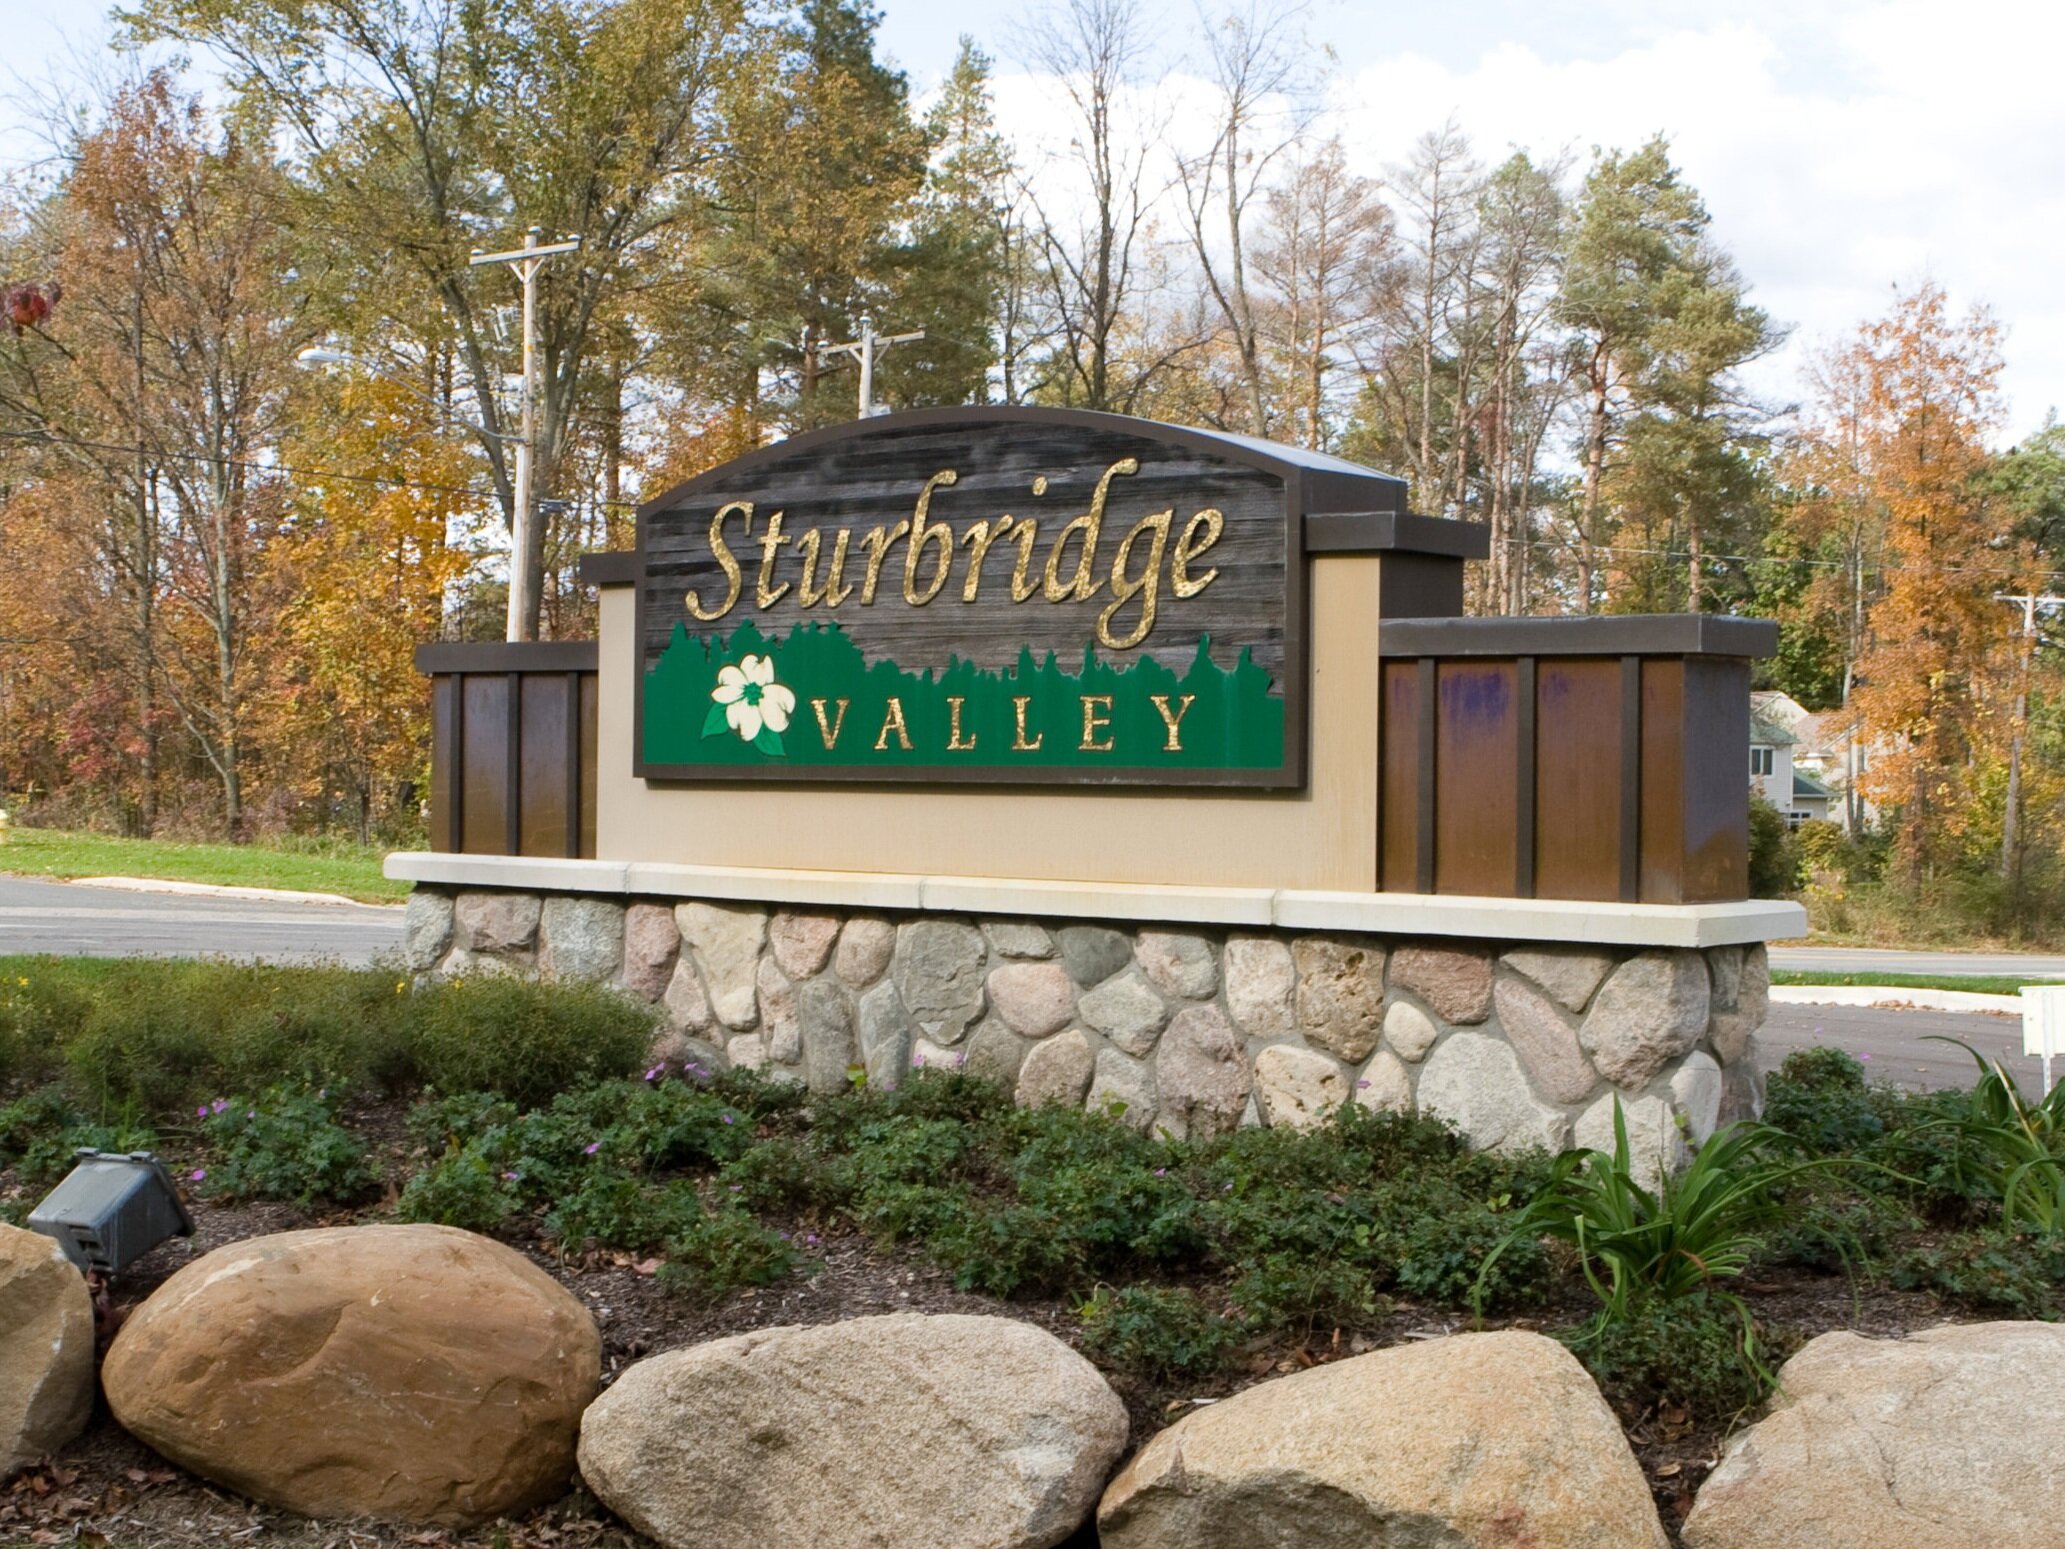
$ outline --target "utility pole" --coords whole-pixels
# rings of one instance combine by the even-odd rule
[[[2037,611],[2040,606],[2065,606],[2065,596],[2025,594],[1994,594],[1994,600],[2019,605],[2023,611],[2022,650],[2011,739],[2009,775],[2003,822],[2002,875],[2009,888],[2011,901],[2018,897],[2020,884],[2019,841],[2019,812],[2021,792],[2021,767],[2028,708],[2028,689],[2037,638]]]
[[[539,609],[531,597],[539,582],[535,571],[542,559],[542,546],[537,540],[532,494],[534,446],[533,369],[536,276],[547,258],[579,249],[582,239],[577,234],[550,244],[540,244],[541,227],[531,226],[522,248],[493,253],[471,252],[470,265],[504,264],[513,267],[522,284],[522,370],[520,436],[517,444],[506,640],[513,641],[535,640],[539,624]]]
[[[863,419],[890,412],[886,406],[878,407],[873,402],[873,378],[876,353],[895,343],[916,341],[925,338],[924,330],[893,336],[875,334],[871,318],[864,314],[861,319],[860,338],[855,341],[834,344],[822,343],[817,346],[818,353],[844,353],[855,359],[860,366],[859,417]]]

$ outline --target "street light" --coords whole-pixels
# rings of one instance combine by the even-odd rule
[[[531,584],[533,417],[533,360],[536,274],[549,257],[578,250],[582,240],[577,234],[550,244],[540,244],[541,227],[528,228],[523,248],[491,253],[473,250],[469,265],[507,264],[516,270],[522,284],[523,310],[521,421],[520,438],[517,443],[511,567],[506,636],[509,641],[527,640],[536,634],[536,618],[527,607]]]

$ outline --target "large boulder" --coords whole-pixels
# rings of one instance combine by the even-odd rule
[[[571,1482],[579,1417],[599,1385],[600,1339],[592,1317],[570,1293],[517,1252],[475,1234],[433,1225],[375,1225],[298,1231],[234,1242],[179,1270],[127,1320],[103,1364],[103,1384],[116,1419],[143,1441],[196,1474],[256,1499],[304,1514],[457,1525],[477,1523],[553,1499]]]
[[[1091,1365],[1051,1335],[1029,1324],[997,1317],[896,1314],[809,1328],[785,1327],[744,1334],[657,1356],[631,1366],[589,1410],[582,1423],[579,1464],[590,1489],[627,1522],[671,1549],[1045,1549],[1070,1536],[1088,1515],[1128,1433],[1124,1407]]]
[[[1666,1541],[1647,1487],[1619,1425],[1588,1376],[1562,1345],[1534,1333],[1502,1332],[1463,1335],[1382,1350],[1265,1383],[1190,1415],[1154,1438],[1111,1483],[1098,1510],[1103,1549],[1252,1549],[1256,1546],[1423,1546],[1427,1549],[1663,1549]]]
[[[94,1317],[84,1280],[52,1238],[0,1223],[0,1480],[75,1440],[90,1419],[93,1396]]]
[[[1841,1331],[1814,1338],[1782,1368],[1771,1414],[1736,1437],[1700,1492],[1682,1533],[1688,1549],[1991,1549],[2065,1542],[2065,1472],[2058,1467],[2057,1438],[2065,1429],[2065,1328],[2041,1323],[1999,1322],[1931,1329],[1902,1340],[1876,1340]]]

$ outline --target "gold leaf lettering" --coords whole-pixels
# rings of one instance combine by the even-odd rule
[[[1222,512],[1215,508],[1205,508],[1198,511],[1186,525],[1175,549],[1171,564],[1171,592],[1176,598],[1185,599],[1201,594],[1220,572],[1215,568],[1209,570],[1193,578],[1188,572],[1188,565],[1216,543],[1223,532],[1224,520]],[[1202,527],[1203,537],[1197,536]]]
[[[1182,696],[1178,707],[1172,714],[1167,695],[1156,694],[1151,696],[1151,700],[1164,722],[1167,734],[1163,750],[1167,752],[1181,752],[1180,728],[1182,721],[1195,700],[1196,695],[1186,694]]]
[[[843,727],[843,721],[850,704],[849,698],[841,697],[836,702],[836,714],[828,720],[826,712],[827,699],[814,697],[810,702],[814,711],[824,748],[828,751],[834,751]]]
[[[1113,750],[1114,742],[1109,733],[1111,708],[1113,701],[1112,695],[1084,695],[1080,697],[1082,709],[1082,737],[1078,751],[1108,752]],[[1096,733],[1107,733],[1102,742],[1096,741]]]
[[[1039,751],[1045,741],[1043,732],[1028,743],[1027,738],[1027,708],[1030,701],[1029,696],[1013,696],[1016,727],[1012,748],[1012,752],[1030,752]]]
[[[754,506],[750,501],[727,503],[714,514],[709,529],[709,542],[712,554],[729,585],[723,602],[714,609],[705,610],[696,590],[686,592],[685,603],[690,614],[698,620],[707,622],[722,618],[738,601],[742,588],[742,574],[735,557],[723,537],[722,528],[727,517],[735,513],[740,515],[746,532],[749,536]]]
[[[893,730],[903,751],[911,751],[913,746],[907,728],[900,698],[892,696],[888,699],[883,724],[874,745],[874,751],[886,751],[890,734]]]

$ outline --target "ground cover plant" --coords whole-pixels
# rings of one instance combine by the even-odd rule
[[[1966,974],[1939,974],[1896,973],[1875,970],[1843,971],[1772,969],[1771,983],[1782,986],[1824,987],[1837,986],[1911,988],[2012,996],[2024,987],[2059,983],[2057,976]]]
[[[411,884],[386,879],[381,870],[390,846],[367,846],[332,837],[279,837],[242,844],[135,838],[97,832],[12,825],[0,845],[0,872],[64,879],[111,876],[333,893],[358,901],[382,903],[405,900]]]
[[[647,1063],[653,1013],[601,991],[491,980],[418,988],[388,972],[13,959],[0,963],[0,1211],[17,1220],[68,1167],[74,1146],[156,1147],[186,1180],[202,1237],[162,1248],[118,1293],[132,1300],[205,1245],[315,1221],[429,1220],[488,1233],[518,1246],[596,1306],[613,1370],[644,1353],[746,1328],[907,1307],[996,1311],[1036,1320],[1075,1343],[1114,1379],[1143,1434],[1205,1398],[1269,1375],[1410,1338],[1488,1324],[1532,1327],[1563,1337],[1600,1380],[1653,1474],[1667,1522],[1795,1342],[1832,1326],[1890,1332],[1951,1316],[2057,1316],[2065,1240],[2014,1179],[2049,1175],[2000,1153],[1996,1129],[2058,1154],[2055,1119],[1990,1087],[1912,1097],[1868,1085],[1858,1062],[1829,1050],[1794,1055],[1771,1080],[1764,1125],[1726,1129],[1670,1184],[1641,1179],[1627,1152],[1509,1156],[1473,1153],[1441,1122],[1350,1107],[1314,1131],[1257,1129],[1185,1143],[1136,1132],[1117,1114],[1014,1107],[1000,1089],[951,1072],[916,1075],[902,1090],[818,1093],[697,1062]]]

